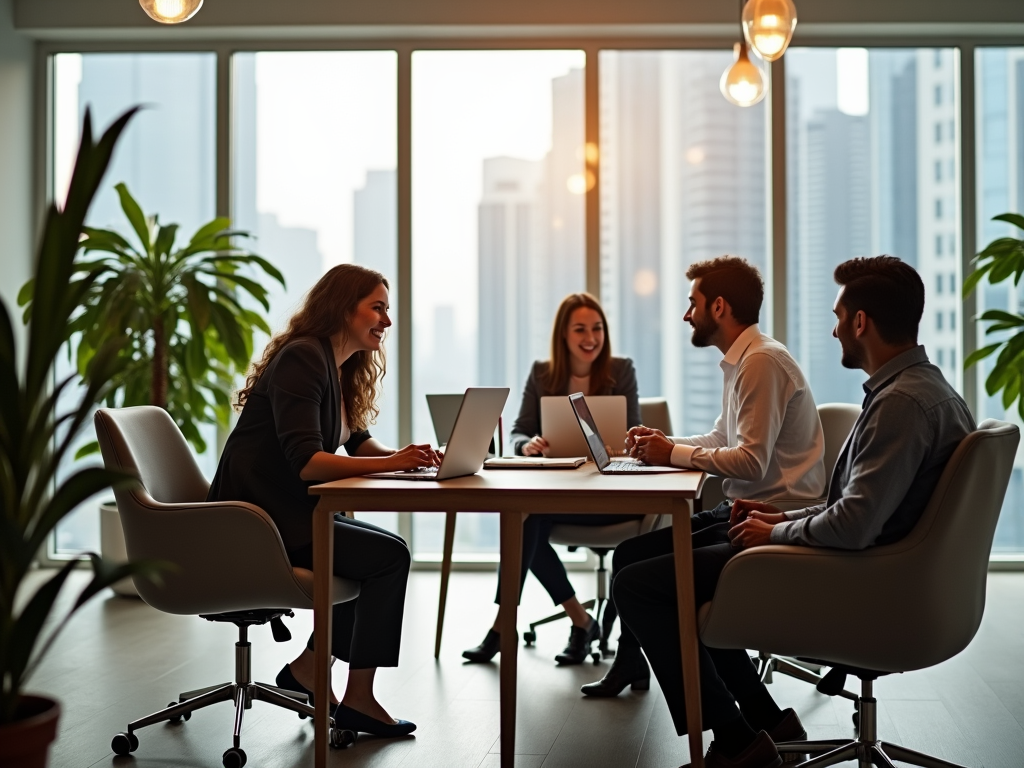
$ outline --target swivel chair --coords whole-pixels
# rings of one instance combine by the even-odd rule
[[[296,712],[302,718],[315,716],[306,695],[252,681],[248,627],[270,623],[276,641],[291,639],[280,617],[293,615],[291,608],[312,609],[313,571],[291,566],[277,528],[263,509],[244,502],[206,502],[209,486],[190,453],[184,437],[166,411],[158,407],[146,406],[120,409],[99,409],[93,422],[106,468],[136,475],[140,482],[135,487],[115,491],[129,559],[166,563],[158,581],[134,577],[140,597],[155,609],[174,614],[199,616],[209,621],[234,623],[238,628],[238,641],[235,646],[235,681],[182,693],[167,708],[128,723],[127,730],[115,735],[110,746],[117,755],[126,755],[139,747],[137,729],[160,722],[180,723],[197,710],[222,701],[233,701],[235,709],[233,745],[222,754],[224,768],[241,768],[248,760],[240,744],[243,715],[255,699]],[[358,598],[359,583],[334,577],[332,586],[333,604]],[[346,746],[354,741],[355,733],[331,727],[331,746]]]
[[[602,638],[599,644],[599,651],[591,654],[593,660],[596,665],[603,656],[613,656],[614,652],[607,643],[617,614],[613,603],[608,598],[608,573],[605,563],[606,556],[623,541],[659,528],[670,521],[659,515],[647,515],[639,520],[600,526],[585,526],[566,524],[553,526],[549,539],[552,544],[566,545],[571,553],[582,547],[587,547],[599,558],[596,573],[596,597],[582,603],[583,607],[595,610],[595,619],[602,624]],[[663,398],[640,398],[641,421],[644,425],[658,429],[667,434],[672,434],[670,414],[667,401]],[[536,627],[567,617],[565,611],[560,611],[530,624],[530,629],[524,633],[525,644],[529,646],[536,642]]]
[[[955,768],[952,763],[878,739],[876,702],[872,682],[883,675],[927,668],[953,657],[967,646],[978,630],[984,610],[988,562],[995,530],[1020,437],[1019,428],[1004,422],[988,419],[963,440],[951,456],[923,514],[909,534],[896,543],[855,551],[773,545],[742,551],[725,565],[712,601],[700,607],[697,626],[704,644],[718,648],[762,648],[776,654],[813,660],[833,668],[818,689],[831,695],[842,690],[847,674],[861,679],[861,692],[856,698],[858,738],[791,742],[776,745],[782,754],[817,754],[802,766],[819,768],[854,759],[861,765],[893,768],[893,759],[927,768]],[[775,596],[771,601],[761,598],[766,592]]]

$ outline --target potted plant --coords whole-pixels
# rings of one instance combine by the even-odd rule
[[[230,221],[220,216],[205,224],[183,245],[177,246],[178,224],[160,225],[158,215],[147,216],[122,182],[115,187],[135,242],[111,230],[84,227],[81,256],[75,272],[96,276],[78,300],[82,309],[67,326],[65,338],[81,375],[101,348],[115,339],[125,340],[118,353],[120,363],[103,400],[109,406],[157,405],[167,410],[198,454],[208,447],[199,430],[200,423],[229,427],[231,392],[237,372],[246,370],[252,357],[254,330],[271,333],[265,318],[246,303],[269,310],[268,291],[254,278],[257,268],[284,285],[282,274],[264,258],[234,245],[234,238],[249,236],[247,232],[230,230]],[[114,501],[101,504],[101,541],[104,558],[126,561],[123,533]],[[22,289],[18,302],[32,315],[31,280]],[[112,585],[121,595],[138,595],[131,579]],[[95,440],[79,449],[76,458],[98,451]]]
[[[986,380],[986,391],[990,397],[1002,391],[1002,406],[1008,410],[1016,400],[1019,415],[1024,419],[1024,398],[1020,398],[1024,376],[1024,318],[1024,314],[991,308],[980,315],[978,320],[991,323],[985,330],[986,335],[1012,331],[1012,333],[971,353],[964,361],[965,370],[998,352],[996,361]],[[987,276],[989,284],[997,284],[1013,276],[1013,285],[1018,286],[1024,273],[1024,240],[1007,236],[993,240],[973,260],[977,267],[964,281],[963,292],[964,298],[973,292],[982,279]],[[1024,214],[1005,213],[994,217],[993,221],[1003,221],[1024,231]]]
[[[35,311],[28,324],[24,350],[18,349],[8,308],[0,305],[0,527],[0,761],[4,767],[43,766],[56,731],[59,708],[57,701],[23,692],[27,681],[72,614],[104,587],[132,573],[152,572],[152,565],[134,564],[111,565],[92,553],[73,559],[34,589],[25,582],[37,554],[58,522],[85,499],[107,488],[136,482],[131,476],[97,467],[82,468],[56,483],[57,468],[90,417],[94,404],[106,396],[123,360],[118,339],[99,346],[81,375],[83,386],[76,397],[68,387],[78,376],[52,381],[53,364],[66,339],[66,327],[98,274],[81,270],[74,264],[84,219],[108,164],[118,138],[135,110],[119,118],[97,142],[93,141],[90,116],[86,111],[81,143],[64,209],[49,206],[30,292]],[[64,616],[52,616],[55,602],[68,577],[80,561],[89,561],[93,576]]]

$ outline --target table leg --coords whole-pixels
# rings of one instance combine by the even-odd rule
[[[693,582],[693,563],[690,516],[691,507],[688,500],[679,499],[674,502],[673,537],[677,599],[682,660],[683,681],[690,755],[690,765],[694,768],[704,768],[698,650],[698,640]]]
[[[314,684],[313,691],[315,700],[314,737],[315,768],[326,768],[329,744],[331,641],[332,584],[334,539],[333,533],[334,511],[331,504],[322,499],[318,504],[313,515],[314,629]]]
[[[517,654],[518,650],[517,621],[522,549],[522,514],[517,512],[501,512],[500,517],[501,613],[500,644],[500,768],[514,768],[517,691]]]
[[[443,552],[441,567],[441,577],[434,653],[435,659],[439,658],[440,649],[446,605],[447,594],[451,569],[453,546],[456,522],[456,512],[450,510],[446,515]]]

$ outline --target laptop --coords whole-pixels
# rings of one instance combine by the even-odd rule
[[[480,387],[467,389],[462,399],[440,466],[369,474],[364,476],[369,478],[438,481],[474,474],[480,471],[487,454],[489,445],[508,396],[509,388]]]
[[[579,429],[577,419],[566,396],[543,396],[541,400],[541,433],[549,445],[548,456],[554,458],[579,457],[586,456],[588,452],[586,441]],[[622,395],[588,397],[586,402],[602,437],[606,438],[613,453],[623,451],[627,430],[627,410],[626,397]]]
[[[455,394],[427,394],[426,399],[437,441],[439,447],[445,446],[449,441],[465,396],[461,393]]]
[[[589,408],[585,396],[581,393],[575,393],[569,396],[570,403],[585,438],[589,452],[601,474],[640,473],[650,474],[659,473],[671,473],[685,471],[679,468],[649,465],[632,458],[613,461],[609,458],[604,442]]]

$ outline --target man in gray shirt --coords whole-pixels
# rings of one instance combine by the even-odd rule
[[[852,259],[836,267],[834,278],[841,287],[834,308],[837,319],[833,334],[842,346],[842,365],[867,372],[865,407],[841,453],[831,479],[827,503],[788,513],[762,503],[737,499],[728,522],[695,532],[693,546],[695,604],[711,601],[720,574],[728,560],[743,548],[776,543],[855,549],[895,541],[906,535],[918,521],[954,448],[976,426],[968,408],[917,343],[917,333],[924,306],[924,284],[912,267],[891,256]],[[772,740],[786,740],[803,729],[793,710],[779,710],[744,650],[709,648],[700,643],[700,683],[703,721],[715,734],[706,758],[707,768],[775,768],[781,761]],[[637,637],[658,678],[679,735],[686,732],[686,716],[682,687],[673,557],[669,554],[626,566],[614,579],[612,593],[621,618]]]

